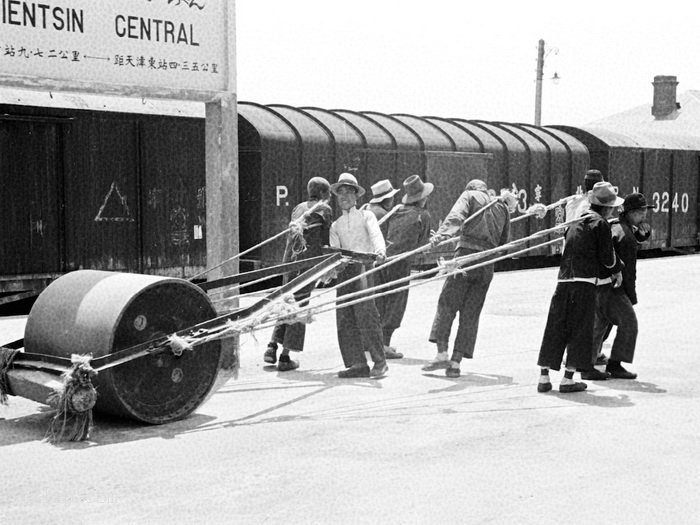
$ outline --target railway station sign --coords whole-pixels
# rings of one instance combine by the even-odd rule
[[[35,89],[76,91],[133,96],[160,96],[179,99],[210,100],[218,93],[235,91],[234,2],[224,0],[0,0],[0,84]]]

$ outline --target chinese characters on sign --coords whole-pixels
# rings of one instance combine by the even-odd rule
[[[6,58],[27,59],[54,59],[67,60],[71,62],[76,62],[96,60],[111,62],[113,66],[139,68],[147,70],[171,70],[178,69],[198,73],[219,74],[219,65],[214,63],[180,60],[171,59],[117,54],[112,58],[91,56],[75,50],[59,50],[54,48],[48,49],[34,48],[30,49],[22,45],[6,44],[0,42],[1,56]]]
[[[231,88],[228,68],[229,38],[233,38],[233,31],[228,32],[227,23],[232,20],[230,3],[225,0],[80,0],[45,1],[0,0],[0,78],[28,78],[37,77],[55,82],[94,82],[104,84],[160,88],[173,90],[218,92]]]

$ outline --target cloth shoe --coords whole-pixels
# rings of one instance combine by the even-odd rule
[[[283,371],[288,371],[296,369],[299,367],[299,362],[295,360],[290,359],[288,355],[280,356],[279,361],[277,367],[278,371],[285,372]]]
[[[397,352],[395,348],[390,346],[384,346],[384,351],[386,360],[387,359],[400,359],[404,357],[404,356],[401,352]]]
[[[571,384],[560,384],[559,389],[560,393],[570,393],[579,392],[583,391],[587,389],[587,384],[580,382],[576,382]]]
[[[370,369],[368,365],[359,365],[353,365],[345,370],[338,372],[338,377],[343,378],[362,378],[370,376]]]
[[[608,357],[604,354],[602,353],[597,356],[595,363],[595,366],[600,366],[609,364],[608,363]]]
[[[388,366],[384,360],[383,362],[375,363],[370,372],[369,376],[376,379],[385,376],[388,371]]]
[[[581,378],[585,380],[596,380],[598,381],[603,380],[607,380],[611,375],[606,372],[602,372],[594,368],[590,368],[592,369],[586,370],[581,372]]]
[[[449,360],[446,353],[444,353],[445,358],[441,358],[440,356],[444,354],[438,353],[438,354],[434,360],[425,365],[421,369],[424,371],[433,371],[442,369],[446,369],[449,365]]]
[[[272,364],[275,364],[277,360],[276,352],[277,348],[277,344],[272,342],[268,344],[268,345],[266,350],[264,354],[264,362]]]
[[[625,368],[620,365],[614,367],[607,366],[606,370],[608,374],[609,373],[612,378],[621,379],[625,379],[632,380],[637,378],[637,374],[632,372],[627,371]]]
[[[537,388],[537,392],[541,393],[545,393],[551,391],[552,389],[552,385],[551,381],[546,383],[538,383]]]

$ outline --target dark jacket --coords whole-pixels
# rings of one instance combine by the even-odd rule
[[[583,220],[569,227],[566,232],[564,250],[561,261],[558,279],[564,281],[579,279],[604,279],[621,270],[623,265],[614,250],[609,223],[597,213],[590,211],[584,215]]]
[[[480,251],[495,248],[508,242],[510,233],[510,216],[506,203],[499,202],[492,206],[477,218],[464,224],[470,216],[491,202],[492,197],[486,193],[481,191],[466,190],[462,193],[441,225],[437,233],[441,235],[453,236],[461,231],[458,248],[462,248],[472,251]]]
[[[626,215],[621,215],[619,218],[612,221],[611,225],[613,245],[618,256],[624,264],[622,272],[623,279],[622,286],[616,290],[619,293],[625,293],[628,297],[633,305],[637,304],[636,283],[636,269],[637,253],[640,243],[648,239],[649,233],[645,236],[633,231],[632,225],[627,220]]]
[[[421,208],[416,204],[402,204],[385,224],[388,226],[388,232],[386,236],[387,250],[387,256],[391,256],[406,252],[411,251],[427,243],[430,235],[430,223],[431,219],[430,214],[425,208]]]

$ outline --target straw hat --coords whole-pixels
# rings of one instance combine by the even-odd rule
[[[349,186],[354,187],[357,191],[357,196],[360,197],[365,194],[365,189],[359,185],[355,176],[349,173],[340,173],[337,183],[331,184],[330,188],[333,193],[337,195],[337,191],[340,186]]]
[[[373,197],[369,202],[372,203],[378,203],[395,195],[400,190],[393,188],[392,183],[387,179],[379,181],[371,186],[371,189]]]

